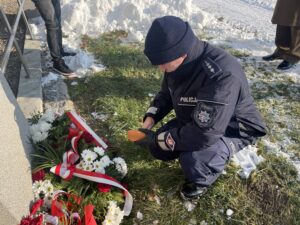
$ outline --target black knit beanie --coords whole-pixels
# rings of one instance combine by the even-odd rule
[[[154,20],[150,28],[146,37],[144,53],[148,58],[153,65],[160,65],[174,60],[188,53],[191,49],[195,40],[197,39],[188,23],[177,17],[173,16],[163,16],[165,17],[158,18]]]

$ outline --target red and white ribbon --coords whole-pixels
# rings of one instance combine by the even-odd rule
[[[50,171],[55,174],[60,176],[64,179],[69,180],[74,176],[91,181],[105,184],[117,187],[123,190],[125,196],[124,215],[127,216],[130,214],[132,207],[133,203],[133,199],[131,195],[127,189],[115,179],[107,175],[99,173],[86,171],[76,168],[75,164],[79,157],[77,150],[78,141],[81,139],[81,133],[77,136],[72,138],[71,143],[72,149],[64,153],[63,158],[63,163],[60,164],[51,168]],[[104,141],[92,131],[92,130],[82,119],[75,111],[71,111],[66,113],[71,120],[78,128],[91,134],[95,140],[97,145],[105,149],[108,147]]]
[[[76,126],[83,131],[85,131],[92,135],[95,140],[98,144],[98,146],[100,146],[105,149],[107,149],[108,146],[85,122],[75,111],[71,111],[67,112],[67,115]]]
[[[76,167],[72,165],[68,165],[65,163],[63,163],[51,168],[50,171],[55,174],[60,176],[65,179],[71,179],[73,175],[74,176],[91,181],[99,183],[102,183],[114,186],[119,188],[123,190],[125,194],[125,196],[124,215],[127,216],[130,214],[132,207],[133,203],[133,199],[131,195],[127,189],[116,180],[111,177],[104,174],[93,172],[85,171],[80,169],[74,168]]]

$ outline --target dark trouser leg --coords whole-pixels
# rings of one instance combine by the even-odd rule
[[[52,0],[52,3],[54,7],[55,11],[55,17],[56,15],[58,29],[57,30],[57,35],[59,47],[61,52],[63,52],[62,37],[61,19],[61,11],[60,0]]]
[[[179,158],[180,163],[184,174],[186,179],[190,182],[196,183],[197,185],[207,187],[214,183],[224,169],[228,161],[232,157],[233,152],[238,151],[244,146],[241,140],[236,138],[222,138],[213,145],[205,149],[205,150],[189,152],[165,151],[154,147],[150,149],[151,154],[156,158],[164,161],[173,160]],[[157,133],[163,132],[172,128],[177,127],[177,120],[172,120],[158,130]]]
[[[292,27],[277,25],[275,43],[277,47],[277,51],[282,57],[284,59],[292,63],[295,63],[299,61],[300,57],[300,28],[298,27]]]
[[[187,152],[181,152],[179,160],[185,176],[187,180],[196,184],[203,187],[207,187],[213,184],[219,176],[224,169],[231,155],[230,151],[221,139],[218,142],[204,150],[199,151]]]
[[[291,38],[292,38],[291,43],[291,47],[290,54],[295,58],[293,59],[297,62],[300,61],[300,27],[291,27]]]
[[[41,16],[45,22],[47,33],[47,41],[51,56],[52,56],[53,60],[57,60],[61,58],[59,43],[58,31],[59,27],[58,25],[54,7],[52,3],[52,0],[33,0],[33,1]]]

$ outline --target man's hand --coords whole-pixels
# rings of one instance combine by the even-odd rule
[[[156,133],[153,131],[148,129],[142,128],[137,129],[141,132],[143,132],[145,135],[146,136],[142,139],[135,142],[136,143],[144,147],[156,146],[157,145],[156,138]]]
[[[173,151],[175,147],[175,142],[173,138],[169,132],[163,132],[157,135],[156,133],[151,130],[143,128],[139,128],[138,130],[146,135],[145,136],[145,137],[139,140],[138,140],[134,142],[144,147],[155,147],[159,148],[164,151]]]
[[[142,128],[149,129],[149,130],[154,126],[155,122],[153,118],[148,116],[149,117],[146,117],[145,121],[143,123]]]

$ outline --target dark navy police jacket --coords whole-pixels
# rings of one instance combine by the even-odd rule
[[[176,71],[169,73],[165,73],[162,84],[161,89],[152,102],[144,118],[150,116],[154,119],[156,124],[162,119],[173,109],[175,110],[178,126],[168,131],[168,136],[174,140],[175,144],[171,149],[177,151],[195,151],[200,150],[212,145],[223,136],[228,137],[239,138],[247,144],[254,144],[257,138],[266,134],[266,130],[265,125],[255,105],[251,95],[246,77],[241,66],[234,57],[223,50],[202,41],[198,40],[193,43],[193,48],[184,62]]]

